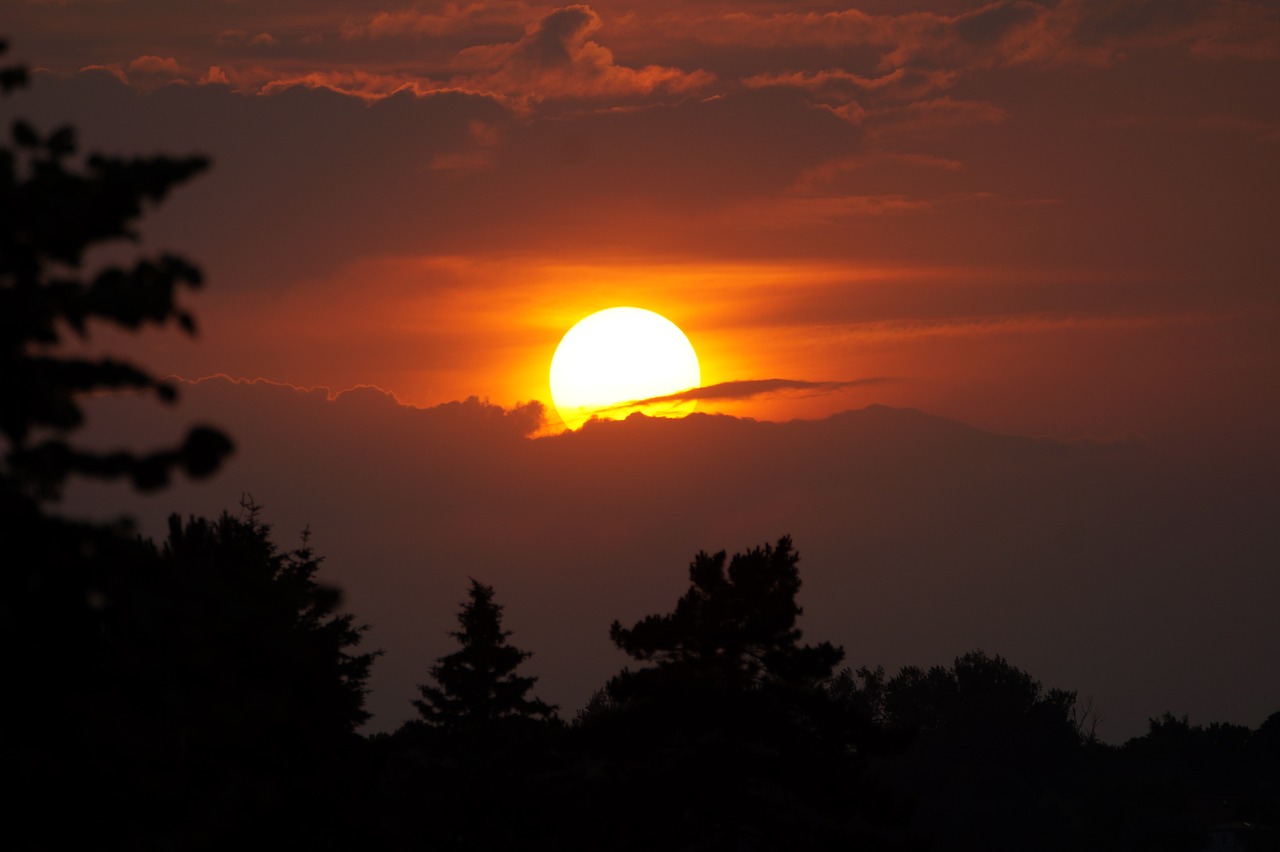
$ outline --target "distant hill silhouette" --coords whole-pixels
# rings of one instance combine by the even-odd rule
[[[1098,701],[1104,739],[1140,734],[1153,707],[1178,707],[1199,717],[1258,721],[1270,711],[1265,694],[1249,700],[1236,684],[1269,678],[1262,661],[1280,656],[1280,629],[1265,602],[1280,598],[1280,575],[1264,568],[1266,554],[1280,552],[1280,497],[1265,470],[1189,465],[1139,440],[1071,440],[996,434],[918,411],[875,406],[815,421],[765,422],[702,414],[682,420],[635,419],[590,424],[577,433],[529,441],[539,422],[536,404],[508,411],[473,399],[428,409],[405,407],[374,388],[328,397],[275,384],[210,379],[184,388],[184,416],[214,418],[238,438],[239,454],[209,486],[179,486],[149,508],[145,499],[86,487],[69,496],[69,508],[101,514],[103,505],[136,512],[155,533],[171,510],[212,516],[247,489],[268,506],[281,529],[313,525],[331,573],[372,626],[371,645],[391,649],[373,674],[375,728],[391,729],[407,716],[422,664],[393,650],[413,647],[434,659],[450,649],[435,624],[452,622],[452,606],[476,563],[502,595],[529,606],[509,613],[512,630],[538,652],[540,696],[564,707],[577,707],[616,668],[617,654],[592,639],[610,622],[660,610],[684,581],[679,568],[690,553],[726,542],[756,540],[789,531],[804,545],[807,577],[802,597],[811,629],[862,658],[894,666],[918,660],[949,659],[977,645],[1014,653],[1048,682],[1068,683]],[[164,419],[127,398],[94,399],[89,439],[142,442],[170,433]],[[1205,682],[1192,686],[1184,675],[1187,660],[1201,660]],[[555,547],[529,548],[531,541],[555,541]]]

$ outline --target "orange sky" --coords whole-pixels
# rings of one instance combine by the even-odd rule
[[[196,304],[207,333],[198,346],[161,346],[157,363],[186,377],[222,373],[334,388],[374,383],[419,406],[477,395],[503,405],[548,397],[546,368],[560,334],[587,312],[623,303],[660,311],[685,328],[704,362],[704,384],[778,378],[807,382],[883,382],[702,404],[705,409],[771,419],[820,416],[877,401],[920,407],[998,428],[1053,434],[1146,432],[1202,419],[1207,406],[1256,408],[1258,395],[1275,399],[1280,161],[1280,15],[1273,5],[1249,3],[996,3],[742,4],[608,3],[559,7],[520,2],[211,4],[200,12],[166,2],[16,4],[7,21],[17,57],[47,71],[13,107],[46,120],[74,119],[89,144],[110,150],[204,151],[215,159],[213,172],[179,193],[145,230],[153,244],[180,247],[205,267],[212,285]]]
[[[563,6],[516,1],[299,0],[181,3],[170,0],[11,0],[3,24],[13,58],[34,68],[33,85],[0,106],[45,128],[71,121],[88,150],[209,154],[214,166],[145,218],[143,249],[176,249],[203,267],[209,286],[188,300],[203,332],[195,342],[174,334],[96,335],[91,343],[191,380],[218,375],[267,383],[233,386],[202,411],[238,425],[243,458],[271,460],[261,445],[276,426],[253,419],[261,388],[375,387],[445,419],[471,396],[500,406],[476,417],[524,422],[548,396],[548,367],[559,337],[588,312],[622,304],[651,309],[678,323],[698,351],[708,395],[698,410],[766,421],[816,420],[881,402],[1016,435],[1139,440],[1187,466],[1280,475],[1280,7],[1247,0],[1021,0],[605,2]],[[671,532],[675,567],[699,548],[744,547],[801,528],[809,517],[830,518],[830,543],[845,534],[818,456],[802,460],[816,490],[674,521],[660,501],[625,508]],[[1219,510],[1188,495],[1166,514],[1142,519],[1146,560],[1126,581],[1132,606],[1169,546],[1164,529]],[[501,518],[464,511],[479,492],[459,473],[459,530],[495,524],[533,536],[538,524],[514,506]],[[320,501],[314,495],[256,495],[300,522],[328,517],[342,543],[359,537]],[[512,454],[511,487],[526,495],[572,485],[519,478],[548,470],[518,455],[596,446],[591,437]],[[389,455],[375,461],[393,513],[417,510]],[[1100,489],[1081,490],[1082,514],[1107,531],[1118,511]],[[1239,578],[1262,577],[1263,533],[1239,545]],[[385,397],[369,391],[337,398],[335,418],[364,405],[385,414]],[[1206,592],[1191,584],[1165,615],[1183,625]],[[255,487],[239,467],[206,512]],[[369,438],[353,425],[324,453],[342,467],[345,447]],[[805,438],[807,425],[769,431],[771,452]],[[1097,564],[1121,569],[1139,545],[1117,543]],[[907,530],[913,502],[903,501],[884,529]],[[1186,553],[1222,553],[1235,545],[1203,540]],[[1214,480],[1244,506],[1256,492]],[[1068,512],[1071,501],[1044,496],[1043,506]],[[598,548],[629,545],[596,531]],[[772,514],[797,526],[764,530]],[[567,489],[548,504],[577,505]],[[1241,578],[1232,593],[1258,598]],[[1148,494],[1130,482],[1114,493]]]

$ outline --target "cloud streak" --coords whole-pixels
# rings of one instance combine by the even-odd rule
[[[626,403],[607,410],[613,411],[624,410],[655,404],[689,401],[741,401],[768,395],[788,393],[802,393],[809,395],[833,392],[847,388],[882,384],[894,380],[883,377],[868,377],[859,379],[840,381],[812,381],[778,378],[728,381],[689,389],[670,394]]]

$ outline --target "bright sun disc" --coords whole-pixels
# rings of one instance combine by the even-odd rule
[[[632,307],[616,307],[594,313],[578,322],[564,335],[553,356],[550,372],[551,393],[556,410],[568,428],[575,429],[592,416],[619,418],[637,412],[652,416],[680,416],[692,412],[695,404],[691,399],[636,406],[629,403],[665,396],[699,386],[701,379],[697,356],[686,335],[673,323],[655,312]]]

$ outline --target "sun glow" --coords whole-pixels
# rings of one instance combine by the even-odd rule
[[[592,417],[619,418],[637,412],[652,416],[682,416],[692,412],[696,403],[692,400],[657,401],[643,405],[634,404],[698,387],[701,380],[698,358],[686,335],[673,323],[655,312],[632,307],[616,307],[594,313],[578,322],[564,335],[553,357],[550,370],[551,395],[557,411],[567,427],[573,430]]]

